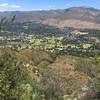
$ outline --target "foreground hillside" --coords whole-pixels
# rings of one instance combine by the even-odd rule
[[[47,52],[34,50],[26,49],[19,51],[15,51],[18,49],[14,48],[10,49],[10,48],[4,48],[0,49],[0,71],[0,99],[3,100],[52,100],[99,100],[100,98],[99,94],[100,90],[99,75],[100,77],[100,59],[99,57],[93,58],[85,58],[73,56],[66,55],[62,56],[57,56],[59,55],[54,56],[48,53]]]

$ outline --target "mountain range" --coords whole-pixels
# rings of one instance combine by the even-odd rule
[[[71,7],[73,8],[61,9],[56,10],[40,11],[12,11],[0,12],[0,19],[4,18],[2,17],[7,17],[8,19],[15,15],[16,15],[16,17],[15,22],[20,23],[29,22],[33,22],[46,25],[57,27],[57,28],[70,27],[82,29],[96,29],[100,30],[100,10],[98,9],[97,9],[90,7]]]

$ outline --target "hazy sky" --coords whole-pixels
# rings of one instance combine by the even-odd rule
[[[56,9],[62,9],[71,7],[80,6],[92,7],[99,8],[100,10],[100,0],[0,0],[0,11],[18,11],[20,10],[25,11],[29,10],[27,11],[34,10],[41,10]]]

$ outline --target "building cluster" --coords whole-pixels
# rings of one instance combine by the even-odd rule
[[[10,42],[15,41],[15,42],[26,41],[30,41],[32,39],[33,35],[11,35],[7,36],[9,35],[5,36],[7,35],[4,35],[0,36],[0,41],[6,41]]]

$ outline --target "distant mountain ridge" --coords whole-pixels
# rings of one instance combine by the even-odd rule
[[[15,22],[23,23],[24,22],[34,22],[43,24],[57,27],[61,28],[64,27],[70,27],[84,29],[86,28],[91,29],[100,29],[100,10],[98,9],[97,9],[90,7],[74,7],[70,8],[62,10],[57,10],[41,11],[26,11],[26,12],[24,11],[20,12],[22,11],[4,12],[0,12],[0,19],[4,17],[7,17],[9,19],[11,16],[16,15],[16,19]]]

